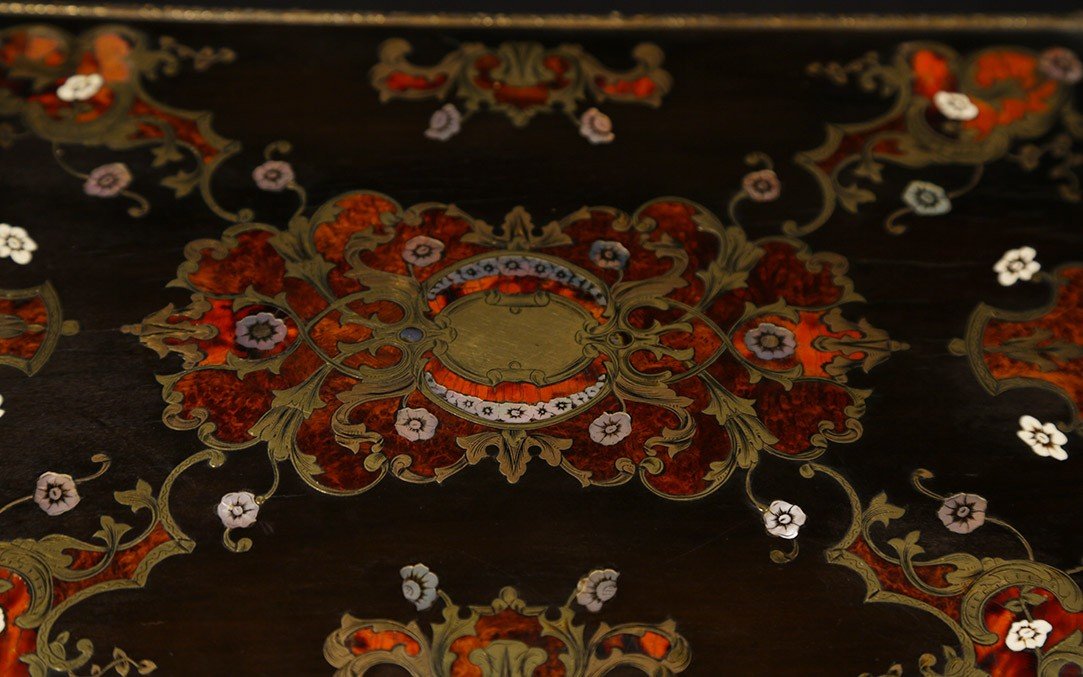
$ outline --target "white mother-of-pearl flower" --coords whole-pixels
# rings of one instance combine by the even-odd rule
[[[5,223],[0,223],[0,258],[11,258],[16,264],[25,265],[31,261],[33,252],[37,250],[37,245],[29,236],[25,229]]]
[[[259,510],[259,505],[251,492],[242,491],[225,494],[221,499],[216,509],[217,514],[225,527],[229,529],[249,527],[256,522]]]
[[[578,581],[575,600],[589,611],[596,612],[600,610],[605,603],[617,594],[617,580],[620,574],[612,569],[600,569],[592,571]]]
[[[769,361],[785,359],[793,355],[796,349],[796,338],[792,331],[784,327],[768,322],[760,322],[758,326],[746,332],[743,339],[745,344],[758,358]]]
[[[774,536],[789,539],[797,538],[800,527],[806,522],[806,514],[799,506],[780,500],[774,500],[763,514],[764,524],[768,533]]]
[[[35,489],[34,500],[44,512],[51,516],[55,516],[66,512],[74,508],[81,500],[74,480],[70,475],[52,472],[45,472],[39,476]]]
[[[624,268],[629,258],[630,254],[626,247],[619,242],[615,241],[597,240],[592,245],[589,254],[590,258],[594,264],[601,268],[605,269],[618,270]]]
[[[435,111],[430,118],[429,125],[424,134],[427,138],[440,141],[446,141],[461,131],[462,116],[458,109],[452,104],[448,103]]]
[[[758,202],[768,202],[777,199],[781,192],[781,183],[776,173],[770,169],[764,169],[746,174],[742,180],[742,187],[751,200]]]
[[[403,567],[400,571],[402,579],[402,590],[404,597],[415,605],[418,610],[428,609],[436,599],[439,582],[438,576],[425,565],[419,563]]]
[[[402,257],[406,262],[419,267],[425,267],[441,259],[445,245],[441,241],[427,236],[419,235],[408,240],[403,246]]]
[[[261,312],[242,318],[235,323],[235,333],[236,341],[240,346],[251,349],[264,351],[271,350],[286,338],[288,329],[284,321],[267,312]]]
[[[1079,82],[1083,77],[1083,63],[1073,51],[1063,47],[1053,47],[1046,50],[1040,55],[1039,70],[1047,76],[1056,80],[1070,85]]]
[[[269,160],[256,167],[252,173],[253,180],[260,189],[271,192],[280,192],[286,189],[295,179],[295,173],[292,167],[288,162],[277,160]]]
[[[924,181],[912,181],[907,186],[902,195],[903,201],[917,214],[923,216],[931,216],[947,214],[951,209],[951,200],[943,188],[935,184]]]
[[[966,493],[957,493],[944,500],[937,514],[946,528],[953,532],[961,534],[969,533],[983,525],[986,518],[987,500],[979,495]]]
[[[105,83],[103,77],[97,73],[78,74],[68,77],[57,90],[57,96],[64,102],[84,101],[90,99],[100,91]]]
[[[604,413],[598,416],[589,426],[589,435],[594,442],[606,446],[614,445],[625,439],[630,433],[632,424],[630,415],[625,412],[615,412],[613,413]]]
[[[1052,423],[1043,423],[1030,415],[1023,415],[1019,421],[1020,428],[1017,433],[1018,437],[1028,445],[1038,456],[1051,457],[1058,460],[1066,460],[1068,456],[1062,445],[1066,444],[1068,438]]]
[[[1022,620],[1014,622],[1010,627],[1008,634],[1005,639],[1005,644],[1011,651],[1018,652],[1041,648],[1045,643],[1049,634],[1053,629],[1050,623],[1041,619],[1034,620]]]
[[[83,187],[85,193],[90,196],[101,198],[112,198],[122,193],[131,183],[133,178],[130,169],[123,163],[111,163],[94,168],[87,177]]]
[[[579,128],[580,134],[593,144],[611,143],[615,138],[611,118],[596,108],[590,108],[581,115]]]
[[[423,408],[414,408],[404,407],[398,411],[395,426],[397,433],[405,439],[412,442],[431,439],[434,435],[439,422],[435,415]]]
[[[1006,251],[999,261],[993,266],[993,270],[998,274],[998,282],[1003,286],[1011,286],[1020,280],[1029,281],[1040,270],[1041,266],[1039,262],[1035,260],[1036,250],[1028,246]]]
[[[972,120],[978,116],[979,110],[970,97],[963,93],[955,92],[939,91],[933,96],[933,101],[938,111],[948,119],[962,121]]]

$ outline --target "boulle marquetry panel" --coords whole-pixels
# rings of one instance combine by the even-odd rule
[[[0,674],[564,675],[639,674],[1074,675],[1083,667],[1083,538],[1078,527],[1083,379],[1080,80],[1083,26],[1074,20],[851,21],[840,31],[806,20],[594,21],[264,16],[131,13],[96,19],[3,5],[0,55]]]

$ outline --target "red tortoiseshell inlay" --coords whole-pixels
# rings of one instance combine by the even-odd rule
[[[397,647],[402,646],[408,655],[415,656],[420,652],[421,648],[417,641],[404,632],[392,630],[375,630],[371,628],[363,628],[352,635],[350,649],[356,656],[376,651],[392,651]]]
[[[0,675],[15,677],[29,676],[29,666],[19,660],[21,656],[34,652],[38,631],[19,627],[18,620],[30,608],[31,600],[30,590],[23,578],[11,570],[0,568],[0,578],[10,584],[10,588],[0,594],[0,607],[3,611],[6,626],[0,634]]]
[[[33,359],[43,344],[46,336],[44,328],[49,322],[48,312],[44,299],[38,295],[24,299],[0,299],[0,316],[6,315],[17,317],[27,326],[28,330],[9,338],[0,338],[0,354],[27,360]],[[30,329],[37,326],[36,330]]]
[[[905,572],[900,566],[882,559],[876,555],[863,538],[858,537],[847,550],[865,561],[875,573],[878,580],[883,589],[924,603],[936,608],[955,620],[959,619],[960,604],[962,595],[952,596],[935,596],[922,591],[907,580]],[[955,571],[955,567],[947,565],[916,566],[915,570],[924,582],[935,587],[943,587],[948,583],[946,576]]]
[[[381,99],[400,97],[413,99],[431,97],[443,99],[457,97],[483,101],[510,109],[527,117],[541,110],[562,107],[570,110],[589,94],[599,101],[637,102],[657,106],[670,87],[671,77],[659,67],[664,57],[661,50],[651,44],[641,44],[632,52],[638,66],[628,71],[611,71],[577,45],[561,45],[548,49],[539,43],[511,42],[492,48],[476,43],[464,44],[435,66],[427,67],[412,64],[405,57],[411,50],[410,43],[400,39],[391,39],[381,47],[380,62],[372,71],[372,83],[381,92]]]
[[[613,636],[603,641],[599,649],[603,656],[609,656],[614,650],[618,650],[623,654],[643,654],[655,659],[661,659],[665,657],[671,648],[671,643],[667,638],[655,632],[645,631],[642,635],[638,635],[626,633]]]
[[[979,144],[999,129],[1008,130],[1034,116],[1048,116],[1053,113],[1057,99],[1063,92],[1064,84],[1041,74],[1037,57],[1025,51],[1011,48],[989,49],[977,55],[968,73],[958,72],[960,60],[953,59],[941,50],[921,47],[908,55],[911,95],[914,101],[927,101],[926,117],[930,126],[943,132],[945,144],[957,136]],[[908,106],[903,106],[894,114],[869,125],[852,126],[842,131],[830,153],[813,163],[828,175],[843,161],[861,153],[900,158],[911,153],[899,140],[907,135],[910,126]],[[978,115],[971,120],[961,121],[957,132],[942,128],[944,123],[931,99],[940,91],[955,92],[961,89],[978,108]]]
[[[975,644],[977,667],[987,672],[993,677],[1013,677],[1037,674],[1038,661],[1034,651],[1013,651],[1005,643],[1012,624],[1020,619],[1020,615],[1002,606],[1008,601],[1019,598],[1021,590],[1013,586],[1002,591],[991,600],[984,610],[984,621],[987,628],[997,635],[997,641],[990,645]],[[1029,607],[1030,617],[1048,622],[1052,627],[1044,643],[1045,647],[1056,647],[1060,642],[1076,632],[1083,630],[1083,613],[1070,613],[1063,608],[1051,592],[1033,587],[1029,592],[1045,598],[1045,602]],[[1059,677],[1078,677],[1081,673],[1077,666],[1069,665],[1057,673]]]
[[[542,626],[536,617],[524,615],[512,609],[506,609],[495,614],[480,617],[474,625],[474,634],[456,639],[449,647],[449,652],[457,657],[451,668],[450,674],[456,677],[481,677],[483,673],[480,668],[469,660],[469,656],[472,651],[483,648],[498,640],[507,639],[545,650],[548,656],[547,661],[534,670],[533,677],[563,677],[566,673],[566,669],[559,656],[567,650],[565,644],[556,637],[542,635]]]
[[[157,524],[146,537],[131,546],[114,553],[108,564],[100,571],[85,579],[76,581],[54,581],[53,590],[53,606],[57,605],[79,592],[110,581],[131,579],[148,554],[161,545],[173,539],[161,524]],[[72,557],[71,568],[75,570],[90,570],[102,561],[105,554],[99,551],[79,550],[69,550],[65,553]]]
[[[1083,267],[1067,266],[1057,270],[1055,281],[1055,299],[1051,308],[1035,319],[1027,320],[989,319],[980,338],[984,351],[982,357],[990,374],[999,381],[1011,378],[1024,378],[1047,383],[1063,391],[1074,404],[1077,414],[1083,414],[1083,357],[1062,357],[1062,353],[1052,348],[1054,343],[1066,346],[1083,346]],[[1033,360],[1024,360],[1003,349],[1012,342],[1042,336],[1035,346],[1055,367],[1051,368]]]
[[[977,666],[993,677],[1017,677],[1036,674],[1037,658],[1033,651],[1014,651],[1005,644],[1012,624],[1026,616],[1003,606],[1009,601],[1019,598],[1021,592],[1018,587],[1010,587],[999,592],[988,601],[982,610],[985,626],[998,637],[993,644],[974,644]],[[880,558],[862,538],[858,537],[846,550],[867,563],[882,589],[925,604],[937,609],[955,621],[959,621],[962,601],[968,590],[964,589],[953,595],[933,595],[921,590],[908,580],[905,571],[898,565]],[[1053,628],[1043,644],[1048,647],[1053,647],[1076,631],[1083,629],[1083,613],[1072,613],[1064,609],[1051,591],[1031,587],[1028,591],[1047,600],[1028,607],[1029,618],[1047,621]],[[914,572],[923,583],[935,588],[947,588],[953,583],[946,577],[956,570],[953,566],[942,564],[914,566]],[[1073,667],[1059,673],[1064,676],[1080,674]]]
[[[441,73],[429,78],[424,76],[407,74],[400,71],[396,71],[389,74],[386,80],[387,87],[393,91],[400,92],[415,90],[424,91],[438,89],[446,83],[448,78],[446,74]]]
[[[1013,124],[1032,114],[1047,113],[1051,108],[1051,101],[1063,85],[1039,73],[1037,56],[1021,51],[1007,49],[983,51],[976,59],[970,76],[977,89],[967,94],[980,111],[975,118],[963,122],[964,128],[973,132],[978,140],[984,139],[996,128]],[[930,99],[939,91],[956,91],[959,85],[959,77],[953,70],[945,56],[933,50],[924,49],[916,52],[911,59],[913,74],[913,90],[916,95]],[[994,101],[982,97],[984,92],[995,92],[997,97]],[[1001,96],[1004,91],[1014,95]]]
[[[548,105],[551,92],[565,88],[570,84],[566,76],[573,66],[565,59],[556,55],[545,56],[541,63],[543,68],[551,74],[531,85],[513,85],[495,77],[492,73],[501,66],[502,62],[498,56],[490,53],[479,58],[473,64],[475,84],[481,89],[491,91],[498,102],[509,104],[521,109]]]
[[[344,614],[340,628],[329,636],[324,643],[324,658],[342,674],[361,675],[378,666],[397,666],[414,675],[445,675],[457,677],[508,676],[555,677],[614,674],[625,668],[651,675],[674,675],[686,671],[692,658],[687,642],[672,620],[653,624],[630,623],[613,626],[601,621],[588,633],[587,626],[575,621],[577,614],[570,599],[561,607],[529,607],[510,586],[489,606],[458,607],[443,591],[439,593],[445,604],[438,617],[430,616],[430,633],[423,632],[419,619],[406,624],[391,620],[362,619]],[[422,568],[429,576],[429,568],[416,564],[403,570]],[[589,576],[608,573],[616,576],[616,572],[593,571]]]
[[[597,86],[608,95],[629,96],[640,99],[647,99],[655,93],[658,85],[649,77],[644,76],[639,78],[629,79],[608,78],[600,76],[594,80]]]

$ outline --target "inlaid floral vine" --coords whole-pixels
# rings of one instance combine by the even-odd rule
[[[937,506],[936,517],[957,538],[946,547],[924,544],[922,530],[900,530],[896,523],[909,512],[923,512],[926,508],[919,504],[906,509],[890,503],[885,493],[878,494],[864,506],[842,475],[827,467],[811,463],[800,469],[805,478],[825,478],[837,484],[849,498],[852,516],[850,528],[838,543],[826,551],[827,560],[857,572],[866,584],[866,601],[900,604],[931,614],[946,625],[958,638],[958,647],[942,647],[941,655],[923,654],[917,669],[923,676],[979,677],[985,675],[1069,675],[1083,667],[1083,593],[1071,576],[1079,574],[1083,567],[1067,572],[1035,560],[1033,548],[1018,530],[995,516],[993,505],[983,497],[965,492],[941,493],[929,487],[934,474],[921,468],[912,474],[913,487]],[[993,528],[1006,532],[1016,542],[1015,553],[993,557],[970,554],[966,538],[976,530]],[[890,668],[888,675],[902,675],[908,672],[901,664]]]
[[[96,663],[94,644],[88,639],[77,639],[72,647],[70,631],[56,632],[56,625],[66,611],[90,597],[107,592],[143,586],[153,566],[170,556],[191,552],[195,544],[180,529],[170,514],[169,495],[174,479],[198,462],[215,460],[215,451],[198,453],[174,469],[156,494],[146,481],[139,480],[133,489],[113,493],[118,504],[145,518],[142,529],[108,515],[100,516],[100,527],[89,540],[55,533],[35,540],[20,538],[0,542],[0,609],[3,615],[2,634],[4,651],[0,653],[0,675],[43,677],[48,674],[74,675],[88,669],[90,674],[147,674],[157,669],[153,661],[132,659],[121,648],[114,648],[109,661]],[[97,472],[77,480],[64,473],[46,472],[39,479],[33,493],[0,507],[0,515],[19,506],[34,503],[57,520],[80,503],[78,486],[103,475],[111,464],[107,456],[99,454],[90,459],[99,465]]]

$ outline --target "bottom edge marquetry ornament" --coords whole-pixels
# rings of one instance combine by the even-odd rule
[[[561,607],[529,606],[513,587],[505,587],[490,605],[458,606],[439,587],[439,578],[422,563],[401,569],[403,595],[421,611],[431,608],[438,599],[443,603],[442,621],[431,621],[429,634],[424,632],[416,620],[405,624],[396,621],[360,619],[345,613],[340,627],[325,640],[324,655],[340,677],[359,676],[380,665],[395,665],[416,676],[473,675],[487,676],[566,675],[574,677],[605,674],[618,667],[633,668],[650,675],[665,676],[683,672],[692,661],[688,643],[678,632],[672,619],[659,624],[630,623],[613,626],[601,622],[588,640],[584,624],[575,622],[575,603],[594,613],[616,594],[619,573],[610,569],[592,571],[580,580],[575,590]]]

